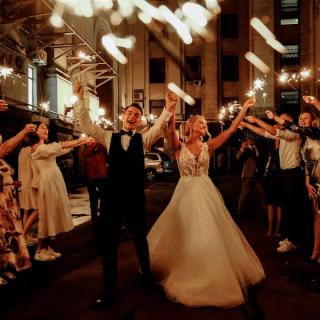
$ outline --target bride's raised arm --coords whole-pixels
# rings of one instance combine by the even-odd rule
[[[252,97],[248,99],[247,99],[243,105],[239,113],[232,123],[229,128],[224,131],[214,138],[209,140],[207,143],[210,149],[213,150],[217,149],[225,143],[237,129],[241,123],[241,122],[245,116],[248,110],[255,105],[256,101],[256,97]]]

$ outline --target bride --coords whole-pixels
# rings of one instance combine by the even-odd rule
[[[259,260],[232,218],[224,203],[223,198],[208,176],[209,159],[213,151],[222,145],[236,130],[248,109],[255,104],[255,98],[250,98],[243,104],[242,109],[229,128],[214,138],[205,143],[200,140],[207,132],[207,125],[204,117],[199,115],[191,117],[186,124],[186,143],[180,143],[176,134],[174,116],[172,116],[169,131],[171,142],[175,150],[181,176],[171,200],[169,204],[153,226],[148,236],[152,272],[170,299],[188,306],[208,306],[231,307],[244,304],[246,296],[246,288],[260,282],[265,276],[263,269]]]

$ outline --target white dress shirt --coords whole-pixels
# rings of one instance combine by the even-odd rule
[[[266,131],[264,136],[271,139],[280,140],[279,153],[280,163],[280,167],[282,170],[291,169],[301,166],[301,145],[302,141],[300,135],[287,129],[277,129],[276,135],[273,135]]]
[[[83,101],[79,101],[75,107],[75,112],[79,120],[81,128],[85,132],[90,136],[96,139],[97,142],[105,146],[109,152],[111,141],[113,131],[106,130],[93,123],[90,117],[88,109],[85,105]],[[172,113],[164,109],[159,117],[155,122],[155,123],[146,133],[142,133],[144,152],[150,150],[151,146],[157,142],[157,141],[164,133],[165,126],[167,121],[170,117]],[[132,136],[126,135],[121,135],[121,142],[122,146],[125,151],[128,149],[131,137]],[[135,134],[136,130],[132,132]]]

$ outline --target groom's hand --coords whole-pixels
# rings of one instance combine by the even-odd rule
[[[166,100],[166,110],[172,113],[174,112],[176,107],[179,100],[178,96],[174,93],[172,91],[168,91],[165,98]]]

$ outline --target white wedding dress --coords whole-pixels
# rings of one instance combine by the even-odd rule
[[[233,220],[225,205],[221,195],[208,176],[209,159],[208,144],[202,144],[202,149],[198,159],[183,144],[178,162],[181,177],[169,204],[153,226],[148,236],[152,272],[170,299],[188,306],[208,306],[233,307],[244,303],[246,294],[246,288],[260,282],[265,276],[262,266],[258,258]]]

